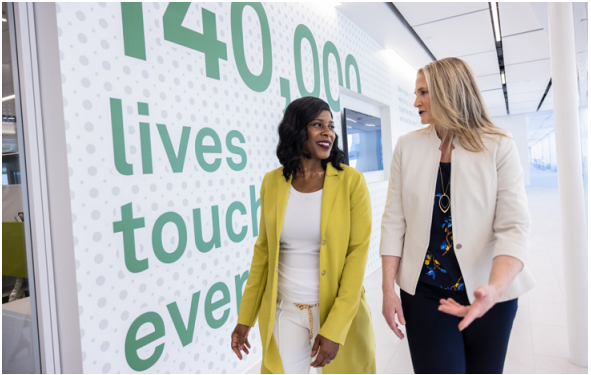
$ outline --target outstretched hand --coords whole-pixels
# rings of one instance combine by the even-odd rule
[[[459,330],[461,331],[468,327],[474,320],[481,317],[495,305],[499,297],[497,290],[493,285],[482,285],[476,289],[474,293],[475,299],[473,303],[467,306],[461,305],[451,298],[440,300],[440,305],[438,310],[448,314],[463,318],[459,324]]]

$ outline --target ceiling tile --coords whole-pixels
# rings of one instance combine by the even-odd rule
[[[486,104],[487,109],[490,108],[500,108],[498,107],[504,108],[505,106],[505,100],[504,96],[503,91],[499,89],[500,90],[489,91],[483,92],[482,95]]]
[[[546,90],[541,90],[543,91],[528,92],[526,93],[512,94],[508,92],[508,99],[510,104],[513,104],[525,102],[536,101],[539,103],[542,98],[545,91]]]
[[[496,49],[489,10],[486,10],[416,27],[414,29],[438,60],[445,57],[458,56],[464,56],[484,52],[493,51]]]
[[[502,88],[502,84],[501,79],[499,74],[492,74],[494,75],[478,76],[476,77],[478,82],[479,87],[481,91],[485,91],[490,90]]]
[[[509,110],[511,114],[535,112],[539,103],[539,101],[529,101],[531,102],[513,103],[509,103]]]
[[[499,15],[501,31],[501,35],[504,37],[508,35],[512,35],[542,28],[542,26],[536,16],[530,3],[506,2],[499,2]]]
[[[394,2],[395,5],[410,25],[414,27],[422,24],[456,16],[481,10],[490,10],[487,2],[460,2],[452,3],[448,2],[444,3],[436,2]]]
[[[525,93],[545,91],[549,81],[545,81],[540,79],[533,80],[507,83],[507,87],[508,97],[511,97],[512,95]]]
[[[496,117],[503,116],[507,115],[506,108],[504,107],[501,107],[497,108],[490,108],[489,107],[488,112],[491,117]]]
[[[491,51],[486,52],[465,56],[460,56],[460,58],[470,65],[476,76],[482,76],[492,74],[500,74],[497,54],[495,49]]]
[[[539,61],[505,66],[506,79],[508,90],[511,90],[512,86],[516,87],[515,83],[531,83],[531,86],[524,91],[522,86],[519,92],[512,92],[514,93],[519,93],[535,91],[545,90],[551,77],[551,64],[549,59]]]
[[[502,39],[505,66],[518,63],[543,59],[547,59],[550,57],[549,44],[549,38],[547,33],[543,30],[512,36]]]

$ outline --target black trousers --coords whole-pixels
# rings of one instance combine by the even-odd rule
[[[413,296],[401,290],[401,301],[406,324],[406,329],[413,367],[416,374],[429,373],[491,373],[502,374],[511,330],[517,310],[517,299],[495,304],[482,318],[477,319],[467,328],[460,332],[458,328],[460,318],[438,311],[439,302],[441,298],[453,298],[462,305],[468,305],[469,301],[465,291],[448,291],[427,284],[419,283],[415,295]]]

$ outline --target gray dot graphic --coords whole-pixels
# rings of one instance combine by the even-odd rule
[[[86,151],[90,154],[94,154],[95,150],[95,146],[91,144],[89,144],[88,146],[87,144]]]
[[[93,235],[93,239],[95,242],[99,242],[102,238],[102,234],[99,232],[95,232]]]
[[[107,20],[106,22],[104,19],[100,19],[99,22],[99,24],[101,27],[106,29],[108,26]]]
[[[106,298],[102,297],[104,298],[100,298],[97,304],[97,305],[99,308],[103,308],[106,304],[107,302]]]
[[[99,194],[98,189],[94,188],[90,190],[89,194],[92,198],[96,198]]]
[[[85,56],[80,56],[79,60],[81,64],[86,66],[87,65],[89,64],[89,59]]]
[[[107,328],[109,324],[108,320],[104,319],[99,323],[99,327],[102,331],[103,330]]]
[[[105,282],[105,277],[103,276],[99,276],[96,280],[96,284],[99,286],[103,285]]]
[[[109,373],[109,372],[111,369],[111,365],[110,363],[106,363],[102,368],[102,372],[105,373]]]
[[[129,315],[130,314],[126,311],[124,311],[121,315],[121,321],[122,319],[124,321],[128,319]]]
[[[121,190],[117,187],[113,187],[112,190],[111,189],[113,195],[115,196],[119,195],[120,191]]]
[[[110,346],[109,342],[105,341],[101,344],[101,349],[103,352],[108,350],[108,349]]]
[[[103,61],[102,65],[103,69],[107,70],[107,71],[111,69],[111,64],[107,61]]]
[[[79,34],[78,35],[78,39],[81,43],[85,43],[87,42],[87,38],[85,34],[81,33]]]
[[[97,174],[97,168],[92,166],[88,168],[88,174],[92,176],[93,176]]]
[[[94,259],[94,262],[97,264],[99,264],[103,262],[103,257],[104,259],[103,255],[99,254],[97,254]]]
[[[101,43],[101,47],[104,49],[109,49],[110,47],[109,43],[105,40],[102,40]]]

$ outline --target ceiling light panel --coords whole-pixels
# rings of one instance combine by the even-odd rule
[[[502,36],[512,35],[542,28],[542,26],[536,16],[530,3],[523,3],[517,2],[513,3],[505,2],[498,2],[499,7],[501,30]]]
[[[549,58],[550,57],[549,44],[549,37],[545,30],[540,30],[534,32],[512,36],[503,39],[504,60],[506,65]]]
[[[403,15],[409,24],[413,27],[419,25],[465,14],[483,10],[488,10],[488,2],[471,2],[467,3],[451,2],[444,3],[434,2],[394,2],[395,5]]]
[[[435,56],[439,59],[451,56],[465,56],[484,52],[495,51],[496,48],[491,24],[490,13],[488,9],[481,11],[416,27],[414,29]]]

